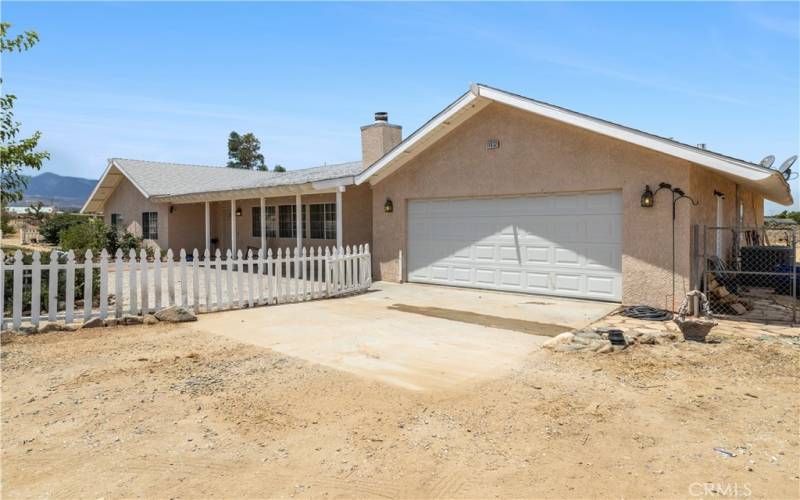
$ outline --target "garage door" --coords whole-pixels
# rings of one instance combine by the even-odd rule
[[[410,202],[408,208],[408,280],[416,282],[616,301],[621,300],[622,205],[620,192],[480,199],[424,200]]]

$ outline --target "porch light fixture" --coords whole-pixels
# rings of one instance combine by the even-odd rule
[[[384,206],[384,212],[387,213],[392,213],[393,211],[393,203],[391,199],[387,198],[385,203]]]
[[[236,216],[240,216],[242,215],[242,211],[241,207],[237,207],[235,212]]]
[[[653,207],[654,203],[654,194],[651,190],[649,185],[645,185],[645,190],[641,197],[641,207],[648,208]]]

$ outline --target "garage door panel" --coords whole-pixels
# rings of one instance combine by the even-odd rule
[[[610,300],[619,300],[621,295],[622,206],[620,192],[487,199],[412,201],[409,205],[408,277],[414,281]]]

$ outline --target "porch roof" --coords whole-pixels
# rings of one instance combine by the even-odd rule
[[[363,170],[361,161],[320,166],[283,172],[266,172],[220,167],[114,158],[109,161],[108,167],[82,209],[84,213],[101,212],[105,203],[123,178],[127,178],[145,198],[157,202],[181,203],[278,196],[289,194],[323,192],[332,190],[338,187],[353,184],[355,175]]]

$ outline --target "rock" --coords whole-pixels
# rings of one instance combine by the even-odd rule
[[[104,326],[109,327],[113,326],[117,326],[119,324],[119,320],[116,318],[108,318],[103,321]]]
[[[590,331],[581,331],[575,333],[576,341],[578,337],[579,338],[591,340],[602,340],[602,337],[597,333]]]
[[[658,337],[655,335],[646,333],[641,335],[636,338],[636,342],[640,344],[651,345],[660,344]]]
[[[588,346],[583,344],[559,344],[554,347],[554,351],[559,352],[572,352],[586,350]]]
[[[98,317],[96,317],[84,322],[81,328],[96,328],[105,326],[104,321],[104,320]]]
[[[41,324],[38,329],[38,333],[47,333],[69,331],[74,331],[74,326],[70,325],[71,326],[66,325],[56,322],[46,322],[48,323]]]
[[[571,332],[564,332],[544,342],[542,345],[543,348],[554,349],[558,346],[564,344],[569,344],[573,342],[575,335]]]
[[[608,353],[613,351],[613,347],[610,342],[611,341],[605,341],[605,342],[601,344],[598,348],[596,348],[594,352],[597,353]]]
[[[729,305],[732,308],[736,314],[741,315],[746,313],[747,311],[746,307],[741,304],[737,303],[733,303]]]
[[[183,322],[196,321],[197,317],[192,312],[185,308],[178,306],[171,306],[155,313],[155,318],[160,321],[171,322]]]
[[[38,330],[36,326],[31,325],[27,325],[25,326],[20,326],[19,331],[20,334],[33,334],[38,332]]]
[[[126,325],[143,324],[143,318],[139,316],[129,315],[125,314],[120,318],[119,323]]]
[[[159,321],[155,316],[151,314],[146,314],[143,319],[143,323],[147,325],[157,324]]]

